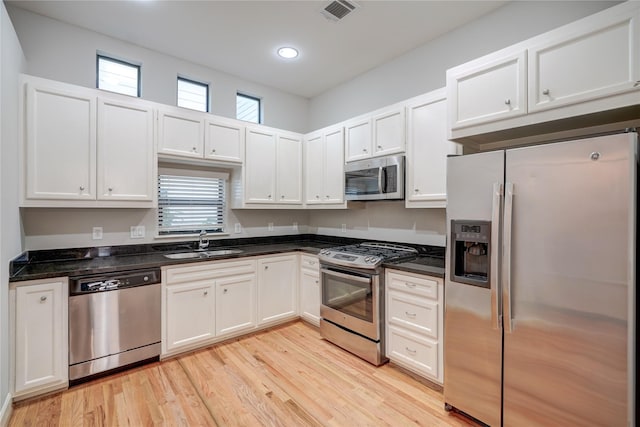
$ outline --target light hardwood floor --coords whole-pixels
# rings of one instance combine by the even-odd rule
[[[213,346],[169,360],[150,364],[76,386],[66,391],[15,404],[9,426],[100,426],[104,425],[133,426],[165,425],[170,426],[355,426],[468,426],[473,424],[460,415],[444,412],[442,395],[389,363],[377,368],[321,339],[317,329],[300,321]]]

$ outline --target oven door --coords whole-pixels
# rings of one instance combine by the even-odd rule
[[[375,341],[380,340],[379,314],[379,275],[375,273],[361,273],[333,266],[323,265],[321,269],[321,293],[322,297],[321,312],[322,318],[366,337]]]

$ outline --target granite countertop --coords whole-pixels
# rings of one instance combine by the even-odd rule
[[[188,242],[104,247],[30,251],[25,252],[10,263],[10,282],[15,282],[56,277],[101,274],[127,270],[148,268],[207,261],[225,260],[298,251],[315,254],[324,248],[339,246],[361,242],[363,240],[328,236],[304,235],[283,236],[237,239],[210,240],[210,245],[206,250],[233,249],[241,249],[242,253],[209,257],[185,259],[168,259],[164,254],[193,251],[197,246],[197,242]],[[414,260],[397,264],[387,263],[385,267],[440,277],[444,277],[444,261],[430,256],[420,256]],[[429,249],[435,248],[438,253],[441,248],[429,247],[421,254],[432,253]]]

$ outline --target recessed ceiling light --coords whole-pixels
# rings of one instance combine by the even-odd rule
[[[294,48],[290,47],[280,47],[277,52],[280,57],[287,59],[292,59],[297,57],[299,53],[297,52],[299,51]]]

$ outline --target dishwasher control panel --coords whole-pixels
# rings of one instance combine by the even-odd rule
[[[78,276],[70,277],[69,284],[70,295],[76,295],[88,293],[114,290],[131,287],[160,283],[161,279],[161,273],[159,268],[154,269],[134,270],[94,275]]]

